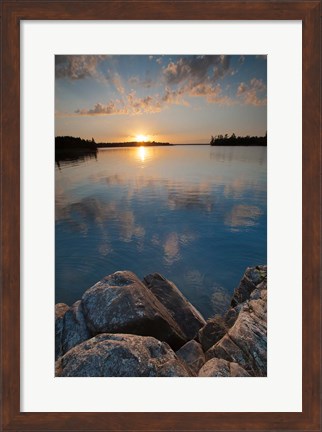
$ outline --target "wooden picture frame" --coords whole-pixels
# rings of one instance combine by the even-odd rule
[[[1,269],[1,331],[2,431],[74,430],[101,431],[150,431],[269,430],[320,431],[320,307],[320,213],[321,205],[320,182],[321,177],[320,136],[321,109],[320,104],[320,62],[321,58],[320,45],[321,13],[319,0],[281,1],[240,1],[136,0],[94,1],[36,0],[2,0],[1,21],[2,30],[1,47],[1,215]],[[303,145],[302,167],[303,171],[303,244],[302,255],[303,329],[302,333],[303,353],[302,364],[303,412],[294,412],[188,413],[86,413],[20,412],[20,329],[19,310],[20,288],[20,159],[20,20],[302,20],[303,29]]]

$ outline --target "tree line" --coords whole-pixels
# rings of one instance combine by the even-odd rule
[[[210,145],[213,146],[267,146],[267,133],[263,136],[250,136],[248,135],[243,137],[241,136],[237,136],[233,133],[230,137],[228,134],[223,135],[211,136]]]
[[[90,140],[83,139],[79,137],[65,136],[58,136],[56,137],[55,138],[55,146],[56,150],[76,149],[87,150],[96,150],[97,148],[97,144],[96,144],[94,139]]]
[[[56,151],[64,151],[68,150],[83,151],[97,151],[98,148],[117,147],[125,147],[148,146],[168,146],[173,145],[167,142],[155,142],[157,141],[141,142],[134,141],[128,142],[109,142],[96,143],[94,139],[89,140],[83,139],[79,137],[65,136],[57,136],[55,139],[55,147]]]

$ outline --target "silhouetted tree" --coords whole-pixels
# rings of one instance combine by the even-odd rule
[[[255,136],[250,136],[248,135],[244,137],[239,136],[237,137],[234,132],[229,138],[227,134],[223,135],[219,135],[214,138],[212,135],[210,145],[215,146],[267,146],[267,131],[265,135],[261,137]]]

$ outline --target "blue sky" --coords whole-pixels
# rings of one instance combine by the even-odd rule
[[[122,55],[118,56],[96,55],[62,55],[55,57],[55,134],[78,136],[89,139],[94,138],[96,142],[119,142],[136,140],[138,136],[151,140],[175,143],[209,143],[211,135],[235,133],[237,135],[265,135],[267,128],[267,57],[259,55],[237,55],[233,56],[215,55]]]

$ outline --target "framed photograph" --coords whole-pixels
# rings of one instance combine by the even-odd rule
[[[320,252],[321,166],[320,143],[321,20],[320,1],[273,2],[101,1],[2,1],[1,205],[2,273],[1,324],[2,430],[163,430],[320,430]]]
[[[267,185],[267,55],[140,55],[127,55],[56,55],[55,60],[55,227],[56,377],[267,377],[266,305],[267,299]],[[94,107],[76,107],[79,103],[87,105],[91,99],[96,101]],[[105,91],[107,102],[98,102]],[[243,277],[235,292],[231,289]],[[222,130],[221,134],[210,134],[214,130]],[[248,308],[255,310],[254,318]]]

